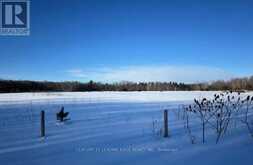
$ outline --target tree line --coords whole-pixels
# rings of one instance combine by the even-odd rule
[[[53,82],[49,81],[39,81],[17,80],[0,80],[0,93],[4,93],[27,92],[59,92],[63,91],[67,92],[88,91],[185,91],[198,90],[202,91],[219,90],[231,90],[235,91],[242,90],[253,90],[253,76],[249,77],[232,79],[228,81],[224,81],[220,80],[209,83],[195,83],[191,84],[172,82],[130,82],[126,81],[115,83],[105,83],[90,81],[85,83],[76,81]]]

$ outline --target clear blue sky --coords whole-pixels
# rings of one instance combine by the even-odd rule
[[[61,81],[66,80],[74,80],[87,81],[91,79],[98,81],[107,81],[111,82],[124,80],[137,81],[181,81],[185,82],[206,81],[217,79],[226,79],[238,76],[247,76],[253,74],[253,1],[239,0],[198,0],[171,0],[163,1],[155,0],[151,1],[147,0],[89,0],[31,0],[31,35],[26,37],[0,36],[0,78]]]

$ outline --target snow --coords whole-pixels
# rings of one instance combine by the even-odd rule
[[[127,164],[143,164],[147,165],[184,164],[252,164],[253,140],[249,135],[246,128],[241,124],[235,130],[230,132],[216,145],[213,132],[209,132],[206,145],[201,143],[201,138],[198,139],[196,144],[191,144],[189,139],[183,127],[183,121],[177,119],[175,112],[180,104],[185,104],[191,102],[194,98],[207,97],[211,97],[215,92],[203,92],[197,91],[195,92],[84,92],[34,93],[0,94],[0,164],[9,165],[52,165],[56,164],[67,165],[71,164],[78,165],[86,164],[91,165],[100,164],[104,165]],[[158,133],[153,131],[152,122],[157,120],[156,129],[162,128],[163,109],[169,109],[169,126],[170,138],[164,138],[156,134]],[[70,112],[70,120],[62,124],[57,123],[55,115],[59,110],[61,106],[64,106],[66,111]],[[46,138],[40,138],[40,110],[44,110],[46,114]],[[201,137],[201,129],[197,125],[193,127],[198,136]]]
[[[213,96],[216,92],[212,91],[208,92],[195,91],[191,92],[181,91],[170,91],[162,92],[152,91],[150,92],[66,92],[34,93],[14,93],[0,94],[0,104],[6,103],[9,104],[14,103],[14,104],[31,101],[36,102],[49,102],[47,101],[54,102],[69,101],[92,102],[156,102],[179,101],[192,101],[192,98],[207,97]]]

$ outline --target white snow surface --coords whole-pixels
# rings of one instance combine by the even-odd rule
[[[221,140],[218,144],[215,144],[215,136],[214,132],[210,130],[207,135],[206,144],[201,144],[201,127],[197,124],[193,125],[193,129],[197,139],[196,144],[191,144],[188,136],[185,132],[183,121],[177,118],[176,112],[180,104],[186,104],[193,101],[194,98],[211,97],[218,92],[185,92],[80,92],[30,93],[0,94],[0,165],[7,165],[85,165],[155,165],[179,164],[200,165],[226,164],[235,165],[240,164],[247,165],[251,165],[253,161],[253,139],[249,134],[246,127],[242,125],[237,125],[233,131],[229,131]],[[163,109],[169,109],[169,128],[170,138],[164,138],[159,135],[159,130],[163,124]],[[65,110],[70,112],[70,119],[64,123],[57,123],[55,115],[63,105]],[[40,138],[40,111],[44,109],[46,116],[46,138]],[[153,122],[156,122],[154,130]]]
[[[52,102],[61,101],[71,101],[92,102],[100,102],[98,101],[105,102],[156,102],[179,101],[191,101],[195,98],[207,97],[208,98],[213,96],[213,95],[218,92],[214,91],[203,92],[201,91],[193,91],[189,92],[185,91],[165,91],[161,92],[157,91],[150,91],[146,92],[53,92],[43,93],[45,92],[39,93],[12,93],[0,94],[0,104],[6,103],[8,104],[12,103],[16,104],[19,102],[27,102],[31,101],[36,102],[44,102],[48,101]]]

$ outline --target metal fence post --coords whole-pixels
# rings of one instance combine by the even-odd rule
[[[45,137],[45,112],[43,111],[41,111],[41,137]]]
[[[168,110],[164,110],[164,137],[168,137]]]

